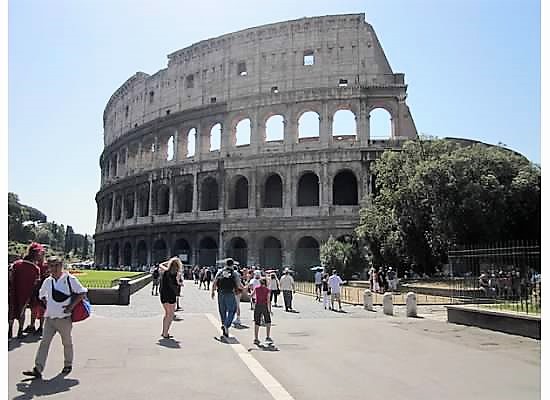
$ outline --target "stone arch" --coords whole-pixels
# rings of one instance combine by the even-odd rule
[[[122,264],[125,266],[131,266],[132,264],[132,246],[130,242],[126,242],[124,245],[123,250]]]
[[[202,211],[217,210],[219,207],[219,189],[217,180],[213,177],[208,177],[203,180],[201,184],[200,199],[200,210]]]
[[[152,261],[154,264],[159,263],[164,261],[168,258],[167,249],[168,251],[167,246],[165,240],[161,238],[162,239],[158,239],[153,243],[152,252]]]
[[[296,271],[299,278],[306,278],[309,272],[309,268],[316,265],[320,265],[320,254],[319,250],[320,248],[319,241],[311,236],[305,236],[298,240],[296,247],[295,260]]]
[[[280,175],[276,173],[271,173],[265,181],[263,195],[263,208],[283,208],[283,183]]]
[[[139,217],[143,217],[148,216],[149,212],[149,192],[148,187],[143,187],[139,189],[138,194],[138,215]]]
[[[189,182],[179,185],[176,198],[176,213],[183,213],[192,212],[193,202],[193,184]]]
[[[320,138],[320,120],[319,114],[315,111],[305,111],[299,116],[298,121],[298,139],[307,138],[313,138],[311,137]]]
[[[229,242],[227,247],[226,252],[227,257],[230,257],[237,261],[242,265],[247,265],[248,259],[247,261],[248,249],[247,242],[243,238],[239,237],[233,237]]]
[[[219,151],[221,148],[222,125],[218,122],[211,127],[210,132],[209,142],[210,148],[209,146],[209,151]]]
[[[285,125],[284,123],[285,119],[283,115],[278,114],[272,115],[265,121],[265,142],[280,141],[284,141],[284,131]]]
[[[262,267],[279,268],[282,266],[282,244],[280,240],[272,236],[267,236],[269,237],[265,237],[261,243],[262,245],[260,249],[260,263]]]
[[[115,200],[114,219],[115,221],[119,221],[121,219],[122,215],[122,199],[120,195],[118,196],[116,196]]]
[[[333,205],[358,205],[358,183],[355,174],[349,168],[338,172],[335,176],[333,182]]]
[[[134,208],[135,202],[134,193],[126,193],[124,197],[124,201],[125,219],[129,219],[134,217]]]
[[[185,264],[189,264],[191,263],[192,251],[191,246],[190,246],[188,241],[184,238],[178,238],[174,243],[173,250],[173,254],[177,256],[185,255],[187,259],[186,261],[184,256],[182,262]]]
[[[212,266],[216,265],[217,256],[218,250],[218,246],[216,242],[212,237],[206,236],[199,241],[198,264],[201,266]]]
[[[197,128],[192,128],[188,131],[187,136],[187,157],[191,157],[195,155],[196,151]]]
[[[357,131],[356,116],[351,110],[347,109],[338,109],[334,114],[332,120],[332,135],[337,138],[343,136],[357,136]]]
[[[251,139],[251,120],[248,118],[244,118],[237,123],[235,127],[235,135],[234,137],[236,146],[250,145]]]
[[[140,240],[137,245],[136,251],[138,266],[148,265],[148,258],[147,245],[145,241],[144,240]]]
[[[117,269],[118,269],[120,265],[120,261],[121,261],[119,257],[120,253],[120,247],[118,242],[115,242],[112,248],[112,266]]]
[[[298,181],[297,200],[297,206],[319,206],[319,180],[318,175],[311,171],[309,171],[302,174]]]
[[[384,107],[376,107],[370,110],[369,117],[369,134],[371,139],[388,139],[394,136],[393,131],[393,120],[391,111]]]
[[[175,136],[171,135],[168,140],[166,146],[167,152],[166,157],[166,161],[172,161],[174,158],[175,152],[175,148],[174,137]]]
[[[157,187],[155,194],[155,210],[157,215],[165,215],[169,213],[170,192],[170,188],[167,184],[162,184]]]
[[[229,209],[248,209],[248,198],[249,186],[247,178],[241,175],[237,175],[233,180],[233,184],[231,186],[229,204]]]

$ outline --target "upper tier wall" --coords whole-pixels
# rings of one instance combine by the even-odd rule
[[[371,25],[365,22],[365,14],[344,15],[306,18],[252,28],[200,42],[169,55],[168,67],[151,76],[140,71],[128,79],[111,97],[104,111],[104,142],[106,146],[137,126],[166,115],[210,104],[214,102],[227,104],[227,110],[231,111],[231,101],[242,97],[268,94],[275,85],[280,92],[320,87],[337,87],[340,79],[346,79],[350,86],[361,86],[402,84],[402,75],[395,77]],[[304,65],[304,55],[313,54],[313,65]]]

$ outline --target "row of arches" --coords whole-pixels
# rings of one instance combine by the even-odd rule
[[[167,131],[159,134],[154,138],[146,138],[139,146],[131,145],[112,154],[102,165],[102,175],[103,179],[120,176],[136,167],[152,164],[156,159],[160,162],[169,162],[177,159],[181,160],[195,156],[199,152],[212,152],[221,150],[225,129],[222,123],[215,121],[207,126],[206,133],[201,133],[200,141],[198,127],[190,127],[180,132],[173,132]],[[258,136],[259,143],[283,143],[288,119],[282,114],[269,114],[265,120],[260,123],[257,130],[249,116],[242,115],[230,124],[228,134],[230,138],[227,143],[231,146],[241,147],[251,145],[253,135]],[[337,109],[329,118],[331,127],[330,132],[334,141],[345,140],[357,140],[357,117],[352,109]],[[309,141],[321,138],[321,117],[319,112],[306,109],[299,116],[296,121],[297,141],[305,140]],[[373,139],[388,139],[394,136],[391,115],[385,108],[374,108],[369,115],[369,137]]]
[[[216,240],[209,236],[205,236],[199,242],[195,250],[185,238],[176,239],[170,246],[164,238],[155,239],[149,247],[146,239],[138,240],[135,245],[129,241],[123,242],[104,243],[101,252],[98,256],[98,263],[110,267],[127,266],[139,267],[157,263],[163,261],[172,256],[180,256],[186,264],[209,266],[215,265],[220,253]],[[318,240],[311,236],[303,236],[289,249],[284,249],[281,240],[274,236],[267,236],[261,239],[252,249],[245,239],[237,236],[227,241],[223,250],[223,257],[231,257],[243,265],[258,264],[263,267],[280,268],[287,263],[303,269],[319,264],[319,252],[320,244]],[[283,251],[291,251],[293,256],[291,260],[285,259]],[[256,253],[256,257],[251,257],[249,253]]]
[[[124,218],[144,217],[151,214],[158,215],[166,215],[171,213],[171,202],[175,213],[188,213],[194,210],[194,197],[198,196],[198,206],[200,211],[208,211],[220,209],[220,186],[216,177],[208,176],[199,183],[199,189],[195,194],[193,182],[186,182],[171,186],[167,184],[157,184],[152,187],[151,197],[147,187],[141,187],[134,193],[126,193],[121,196],[110,197],[99,202],[98,207],[98,223],[108,223],[113,220],[118,221]],[[332,181],[332,206],[353,206],[359,204],[358,180],[354,172],[348,169],[338,171]],[[311,207],[320,206],[320,199],[321,185],[318,175],[312,171],[305,171],[299,176],[296,188],[295,204],[299,207]],[[260,208],[283,208],[284,198],[289,194],[285,193],[283,179],[279,173],[269,173],[261,188],[260,199]],[[246,209],[250,207],[249,201],[251,197],[249,180],[244,175],[237,175],[231,179],[227,193],[227,209]],[[149,206],[149,197],[153,202]],[[174,198],[170,200],[172,193]]]

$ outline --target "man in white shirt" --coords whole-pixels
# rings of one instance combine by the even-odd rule
[[[334,310],[334,300],[338,300],[339,309],[340,313],[342,311],[340,294],[341,292],[341,286],[345,283],[338,275],[336,270],[333,270],[332,275],[329,277],[328,284],[331,291],[331,309]]]
[[[63,270],[63,263],[61,259],[56,257],[51,257],[48,261],[48,267],[50,272],[50,276],[44,280],[39,292],[39,299],[46,303],[46,310],[44,314],[45,320],[43,331],[43,336],[38,349],[35,360],[35,365],[32,371],[24,371],[23,374],[29,376],[40,379],[45,366],[51,342],[56,333],[60,334],[64,350],[64,367],[61,373],[66,375],[72,371],[73,355],[73,348],[71,332],[72,330],[72,323],[71,314],[73,309],[86,295],[87,289],[82,286],[76,277],[69,274]]]
[[[320,270],[318,270],[320,269],[316,270],[314,277],[315,283],[315,288],[316,300],[321,301],[321,294],[322,278],[322,274]]]
[[[280,287],[282,291],[285,305],[285,312],[293,312],[292,303],[293,292],[295,292],[294,281],[293,277],[290,274],[288,269],[285,269],[283,275],[280,280]]]

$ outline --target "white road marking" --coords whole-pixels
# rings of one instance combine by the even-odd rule
[[[274,377],[249,353],[246,348],[239,343],[229,343],[229,344],[257,379],[267,390],[275,400],[295,400]],[[206,316],[215,327],[219,330],[221,323],[211,314],[207,313]]]

